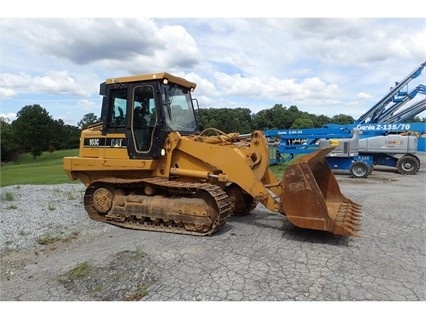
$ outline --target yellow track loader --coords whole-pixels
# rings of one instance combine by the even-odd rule
[[[302,157],[287,168],[281,180],[277,179],[270,169],[268,145],[263,132],[255,131],[250,134],[225,133],[213,128],[202,129],[197,125],[194,99],[190,96],[197,84],[167,73],[151,74],[108,79],[100,85],[100,93],[103,97],[100,123],[91,126],[81,132],[79,157],[64,157],[64,170],[72,180],[79,179],[86,187],[84,198],[85,209],[92,219],[126,228],[196,235],[211,235],[220,229],[231,215],[246,215],[260,202],[271,211],[285,215],[288,220],[298,227],[325,231],[346,236],[356,235],[359,230],[361,207],[343,195],[336,180],[325,159],[330,149],[324,149]]]

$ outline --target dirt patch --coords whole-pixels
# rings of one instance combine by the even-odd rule
[[[56,278],[72,297],[72,300],[76,300],[76,295],[78,300],[109,301],[128,301],[139,300],[149,294],[149,287],[157,281],[159,275],[153,273],[151,263],[147,256],[139,249],[134,251],[123,251],[116,254],[111,259],[106,265],[98,266],[91,265],[89,262],[79,262],[73,269]]]

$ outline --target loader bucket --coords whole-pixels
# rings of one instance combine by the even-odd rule
[[[358,234],[360,228],[361,206],[344,196],[341,192],[337,181],[326,160],[326,155],[334,148],[325,148],[304,156],[298,159],[286,169],[282,182],[281,205],[284,213],[290,222],[299,227],[303,228],[327,231],[337,235],[353,236]]]

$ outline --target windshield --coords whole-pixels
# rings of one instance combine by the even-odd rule
[[[174,84],[170,84],[166,85],[163,85],[163,94],[162,94],[166,117],[166,121],[171,130],[176,130],[182,132],[194,132],[196,129],[196,124],[191,97],[188,89],[178,86]]]

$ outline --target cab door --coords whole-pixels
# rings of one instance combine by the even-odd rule
[[[129,157],[132,158],[151,159],[159,157],[162,141],[160,141],[161,132],[158,111],[155,94],[155,87],[156,83],[155,82],[151,84],[147,83],[139,84],[135,84],[131,89],[131,97],[128,109],[129,115],[128,129],[126,133],[128,144]]]

